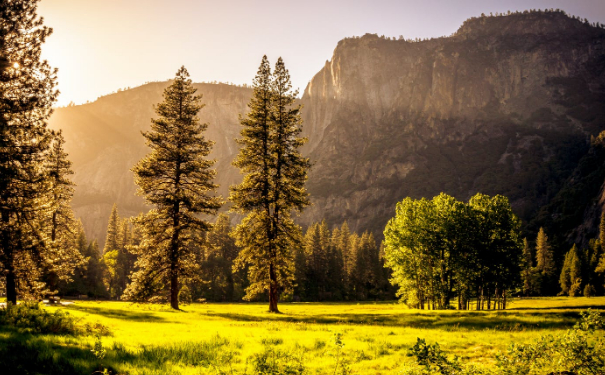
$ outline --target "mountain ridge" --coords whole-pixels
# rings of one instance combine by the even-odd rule
[[[468,19],[452,36],[414,42],[382,38],[372,34],[340,40],[332,57],[312,79],[303,92],[303,132],[310,140],[303,150],[313,161],[308,184],[313,204],[298,219],[303,226],[325,218],[331,226],[347,220],[354,231],[370,230],[379,235],[387,220],[394,215],[395,203],[406,197],[430,197],[442,191],[465,200],[476,192],[507,195],[530,234],[536,229],[538,214],[561,190],[590,148],[589,138],[605,129],[605,75],[604,30],[569,17],[561,12],[537,12]],[[147,128],[153,115],[152,105],[161,101],[163,82],[150,84],[103,97],[94,103],[57,110],[51,119],[51,127],[56,128],[67,122],[67,148],[74,160],[75,180],[79,184],[74,201],[76,213],[86,219],[85,227],[92,237],[102,240],[111,205],[116,202],[126,216],[145,208],[134,194],[135,187],[129,169],[146,152],[140,131]],[[199,113],[202,120],[209,123],[208,137],[217,141],[212,157],[216,157],[220,192],[226,198],[227,187],[242,177],[230,164],[237,151],[234,140],[239,134],[238,114],[246,114],[251,88],[224,85],[196,84],[207,106]],[[114,181],[110,174],[120,170],[120,177]]]

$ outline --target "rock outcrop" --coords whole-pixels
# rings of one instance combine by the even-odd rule
[[[443,191],[465,200],[476,192],[504,194],[510,198],[517,213],[528,223],[543,205],[555,196],[589,147],[589,137],[605,129],[605,30],[566,16],[560,12],[540,12],[505,16],[476,18],[467,21],[453,36],[416,42],[387,39],[372,35],[342,40],[335,49],[333,57],[312,80],[304,92],[303,98],[305,126],[310,140],[308,150],[314,163],[309,183],[314,205],[302,218],[304,223],[326,218],[331,225],[347,220],[353,229],[379,232],[394,213],[395,204],[405,196],[431,197]]]
[[[507,195],[531,233],[549,217],[547,206],[570,182],[582,158],[590,151],[590,138],[605,129],[605,30],[557,12],[535,12],[469,19],[453,36],[415,42],[387,39],[371,35],[339,41],[331,59],[311,81],[302,96],[304,131],[310,142],[304,148],[314,165],[307,183],[314,203],[299,219],[303,225],[324,219],[335,226],[347,220],[354,231],[370,230],[380,235],[388,219],[394,215],[395,204],[406,196],[431,197],[443,191],[464,200],[477,192]],[[160,102],[165,83],[154,83],[101,98],[92,104],[58,109],[51,119],[51,127],[64,129],[78,187],[74,201],[75,212],[82,218],[89,236],[102,241],[111,205],[117,202],[122,215],[133,215],[147,208],[137,195],[130,168],[148,152],[139,131],[148,129],[153,113],[152,104]],[[246,113],[251,89],[226,85],[197,84],[206,106],[199,115],[209,126],[207,137],[216,141],[212,157],[216,158],[220,193],[226,198],[229,185],[242,178],[230,164],[237,152],[238,115]]]

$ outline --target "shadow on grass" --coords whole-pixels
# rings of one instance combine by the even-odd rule
[[[515,307],[507,309],[507,311],[515,311],[536,310],[579,310],[577,309],[585,310],[590,309],[601,310],[605,310],[605,304],[600,304],[598,305],[596,304],[594,305],[569,306],[544,307],[521,307],[515,308]]]
[[[44,339],[43,336],[15,331],[5,328],[0,328],[0,350],[1,368],[3,374],[36,374],[63,375],[90,374],[99,369],[100,365],[97,359],[88,348],[84,348],[73,345],[60,345]]]
[[[138,322],[153,322],[155,323],[168,322],[165,318],[158,316],[151,312],[133,311],[118,309],[113,309],[105,307],[84,306],[72,305],[68,308],[90,314],[99,315],[109,318]]]
[[[270,322],[320,324],[336,324],[369,325],[426,329],[455,330],[461,329],[472,330],[485,330],[518,331],[536,329],[567,329],[572,327],[580,316],[579,311],[554,312],[522,312],[506,311],[476,312],[468,311],[464,312],[430,313],[382,314],[329,314],[318,316],[284,314],[259,316],[237,313],[217,313],[211,312],[199,314],[211,317],[217,317],[240,322]]]
[[[124,374],[114,368],[126,366],[134,367],[141,373],[151,375],[175,375],[181,373],[170,369],[170,362],[177,363],[186,366],[200,366],[207,367],[228,364],[224,361],[231,361],[230,357],[222,355],[223,350],[228,349],[230,343],[229,339],[217,336],[207,341],[174,343],[170,345],[154,346],[143,346],[139,349],[131,350],[125,349],[123,345],[115,343],[110,347],[103,347],[104,354],[102,359],[97,358],[91,351],[92,347],[90,343],[73,336],[61,336],[63,340],[56,339],[60,335],[44,335],[30,333],[8,327],[0,327],[0,374],[54,375],[102,374],[104,369],[109,370],[109,374]]]

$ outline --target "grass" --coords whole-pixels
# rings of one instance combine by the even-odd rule
[[[412,310],[395,303],[280,303],[281,314],[268,314],[266,304],[196,304],[184,306],[182,311],[173,311],[166,306],[152,305],[137,305],[124,302],[78,302],[67,307],[47,307],[47,309],[62,309],[86,322],[106,325],[112,334],[106,337],[57,335],[29,333],[8,327],[0,327],[0,358],[11,358],[13,369],[21,369],[20,373],[89,374],[107,368],[118,374],[188,374],[273,373],[298,373],[303,367],[311,374],[334,374],[337,362],[339,369],[348,368],[359,374],[396,374],[413,360],[405,354],[419,336],[429,343],[438,342],[443,350],[479,366],[493,366],[495,353],[505,349],[512,342],[529,342],[546,333],[563,332],[573,326],[582,310],[589,308],[605,309],[605,297],[587,298],[557,298],[514,299],[506,311],[428,311]],[[91,352],[96,342],[105,353],[98,357]],[[44,371],[26,368],[28,366],[44,366]]]

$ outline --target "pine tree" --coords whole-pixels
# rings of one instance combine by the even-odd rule
[[[249,271],[250,285],[247,289],[247,299],[252,298],[266,291],[269,295],[269,311],[278,312],[277,304],[281,293],[292,288],[294,276],[294,263],[292,250],[301,239],[301,230],[291,219],[292,210],[300,211],[310,203],[304,186],[310,161],[302,156],[298,150],[307,140],[300,137],[301,127],[300,106],[293,107],[297,92],[292,92],[289,74],[280,57],[271,76],[268,59],[264,56],[254,82],[253,97],[249,104],[250,112],[240,121],[244,128],[241,132],[242,138],[238,140],[241,149],[234,163],[245,175],[242,184],[232,187],[230,199],[233,203],[233,209],[247,215],[235,232],[239,245],[242,249],[236,262],[236,267],[250,266]]]
[[[599,239],[601,243],[602,254],[603,252],[605,255],[605,211],[601,212],[601,220],[599,223]]]
[[[533,273],[533,259],[531,249],[527,240],[527,238],[524,238],[523,243],[523,254],[522,252],[523,260],[523,265],[522,269],[523,291],[526,296],[532,295],[534,290]]]
[[[572,255],[572,250],[571,250],[565,254],[563,266],[560,273],[559,284],[561,288],[561,293],[568,294],[570,288],[572,284],[570,276],[571,261]]]
[[[206,159],[211,150],[213,142],[206,140],[203,134],[208,124],[200,124],[197,115],[202,106],[185,67],[180,67],[174,81],[164,92],[164,101],[155,108],[159,118],[152,121],[152,131],[142,133],[152,151],[134,167],[135,181],[139,188],[138,192],[154,209],[136,218],[135,223],[141,230],[142,242],[136,249],[138,271],[134,274],[125,294],[127,298],[135,300],[147,300],[168,287],[171,307],[178,310],[178,294],[181,282],[196,275],[198,267],[192,244],[201,240],[203,235],[211,228],[211,224],[200,218],[200,214],[214,215],[222,204],[221,199],[210,195],[218,187],[212,182],[216,173],[212,168],[214,161]]]
[[[103,254],[113,250],[118,250],[118,238],[119,224],[120,218],[118,212],[117,204],[114,202],[110,215],[108,223],[105,244],[103,250]]]
[[[50,207],[50,224],[48,230],[49,248],[53,255],[53,267],[49,267],[47,279],[52,293],[57,288],[60,281],[68,281],[74,270],[84,263],[84,259],[77,246],[78,234],[78,227],[71,206],[71,201],[74,191],[74,184],[68,177],[72,174],[71,163],[67,158],[67,154],[64,150],[65,141],[60,130],[59,132],[51,132],[52,140],[47,158],[45,167],[48,175]]]
[[[540,228],[537,238],[536,243],[536,260],[537,264],[536,269],[544,276],[551,275],[554,271],[554,265],[552,249],[550,247],[548,243],[548,237],[545,232],[543,228]]]
[[[203,246],[203,253],[201,261],[201,270],[199,277],[204,290],[197,292],[208,300],[217,301],[235,301],[235,285],[238,280],[238,275],[234,273],[232,267],[234,259],[237,257],[239,250],[235,244],[235,240],[230,236],[231,228],[231,222],[229,216],[225,214],[220,214],[217,219],[211,230],[207,233],[206,240]]]
[[[7,302],[16,303],[18,293],[23,294],[40,292],[43,284],[38,282],[45,272],[52,270],[62,273],[70,268],[60,262],[54,262],[53,248],[48,243],[46,236],[49,223],[49,186],[47,170],[43,167],[52,137],[46,126],[46,121],[50,115],[58,93],[55,89],[56,81],[56,69],[52,69],[40,56],[42,44],[52,32],[36,14],[37,1],[7,0],[0,5],[0,55],[1,59],[0,80],[0,261],[4,269]]]

